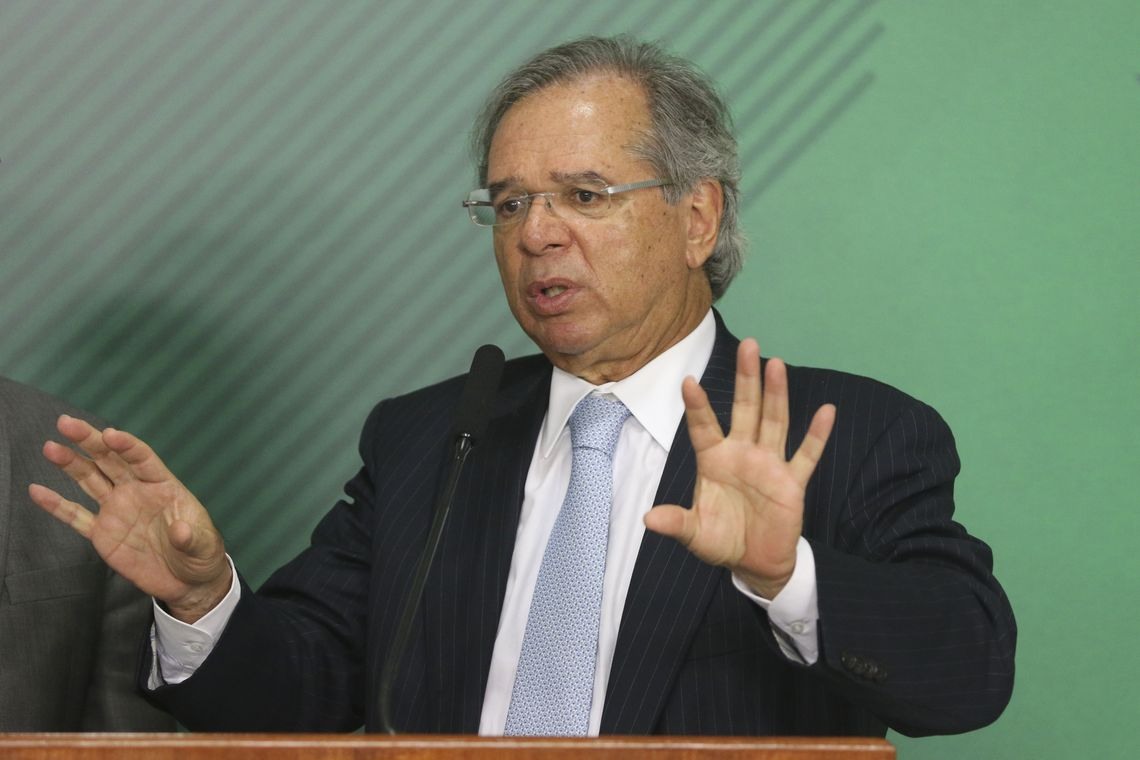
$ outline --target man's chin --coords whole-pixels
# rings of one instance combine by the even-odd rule
[[[587,352],[597,344],[596,335],[580,322],[565,320],[545,320],[533,329],[526,330],[529,336],[544,353],[553,360],[557,355],[569,358],[579,356]]]
[[[552,362],[558,366],[580,362],[588,352],[590,347],[576,342],[547,342],[539,345],[540,349]]]
[[[596,347],[596,341],[587,340],[582,336],[573,337],[563,336],[553,340],[550,336],[544,336],[542,341],[535,340],[545,356],[556,366],[573,374],[578,374],[583,364],[589,364],[590,353],[592,349]]]

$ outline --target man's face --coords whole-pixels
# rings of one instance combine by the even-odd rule
[[[646,188],[613,196],[611,213],[603,218],[585,218],[565,208],[548,209],[541,198],[535,200],[523,222],[494,229],[494,250],[509,306],[521,326],[555,365],[597,384],[629,375],[686,335],[703,317],[712,301],[702,266],[711,248],[707,235],[694,242],[707,223],[694,211],[691,193],[674,206],[665,202],[660,188]],[[488,157],[488,186],[504,185],[510,195],[553,190],[565,186],[569,177],[598,176],[607,186],[657,178],[650,164],[633,156],[628,148],[651,126],[642,88],[624,79],[601,75],[543,89],[516,104],[506,113],[494,135]]]

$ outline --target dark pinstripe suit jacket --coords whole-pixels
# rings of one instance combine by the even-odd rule
[[[1006,597],[991,573],[991,552],[952,520],[952,482],[959,465],[950,431],[932,409],[876,381],[825,370],[790,368],[791,427],[789,449],[798,446],[814,410],[827,401],[838,405],[838,424],[808,491],[804,532],[815,552],[818,577],[821,655],[815,666],[799,666],[781,655],[764,613],[732,588],[728,571],[703,564],[674,542],[647,532],[638,556],[619,633],[602,720],[602,733],[767,734],[884,734],[887,725],[909,734],[960,732],[992,722],[1006,705],[1012,687],[1015,626]],[[272,577],[256,596],[248,588],[217,647],[194,678],[154,692],[188,727],[201,730],[349,730],[361,724],[378,729],[378,678],[407,585],[425,538],[451,418],[462,382],[459,378],[376,406],[360,441],[364,467],[314,533],[311,547]],[[407,732],[476,732],[529,464],[547,403],[551,365],[541,356],[508,362],[487,438],[469,457],[395,691],[394,723]],[[736,343],[718,318],[716,347],[702,383],[726,428],[732,399]],[[656,501],[690,504],[695,472],[694,454],[682,421]]]

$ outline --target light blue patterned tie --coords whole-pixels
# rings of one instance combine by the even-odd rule
[[[505,728],[506,735],[586,736],[592,701],[608,533],[613,491],[612,460],[622,426],[631,412],[619,401],[591,395],[579,402],[569,420],[573,450],[570,483],[544,553],[532,599]]]

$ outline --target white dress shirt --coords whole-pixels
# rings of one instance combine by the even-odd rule
[[[685,338],[624,380],[597,386],[555,368],[552,376],[549,404],[528,474],[499,627],[494,647],[479,729],[481,735],[503,735],[529,608],[546,544],[569,483],[572,453],[568,420],[577,403],[590,392],[610,395],[621,400],[632,413],[623,428],[614,457],[614,493],[603,588],[601,619],[589,733],[598,736],[607,684],[623,610],[635,562],[645,529],[642,517],[651,509],[675,433],[685,412],[680,387],[685,376],[701,377],[709,360],[715,340],[715,323],[711,310],[697,328]],[[818,618],[814,564],[809,544],[800,538],[794,575],[782,592],[770,602],[753,594],[735,577],[736,588],[767,610],[784,655],[809,665],[818,658],[816,627]],[[155,604],[155,667],[149,684],[178,683],[191,675],[211,650],[237,604],[240,588],[235,581],[225,601],[192,626],[173,619]]]

